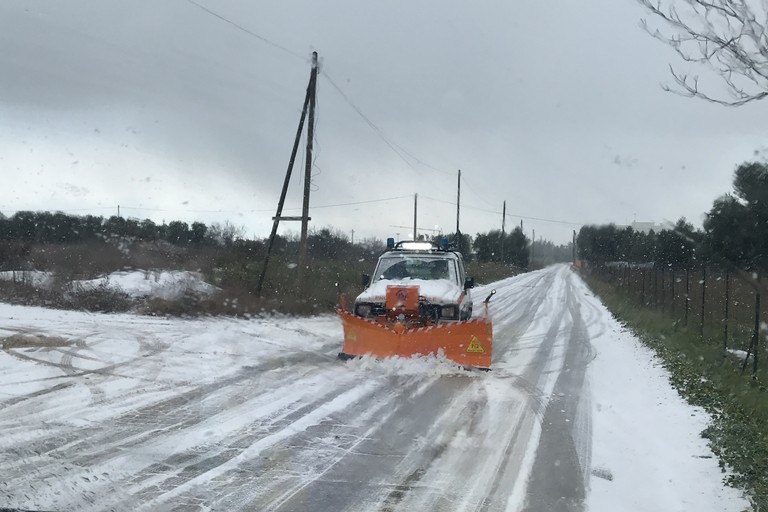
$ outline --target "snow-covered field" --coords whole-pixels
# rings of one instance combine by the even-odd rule
[[[209,295],[216,292],[218,288],[204,281],[201,273],[185,271],[134,270],[117,271],[95,279],[83,280],[74,280],[69,285],[72,290],[88,290],[101,287],[126,293],[132,297],[153,297],[167,299],[174,299],[182,296],[186,293],[191,293],[197,295]],[[37,287],[51,287],[54,281],[54,274],[50,272],[36,271],[1,271],[0,280],[20,282]]]
[[[719,466],[699,434],[708,419],[703,412],[684,403],[668,385],[666,374],[649,351],[619,326],[568,266],[558,266],[499,282],[492,304],[495,347],[492,373],[468,373],[436,358],[337,361],[343,331],[333,315],[305,319],[282,317],[242,320],[218,318],[183,320],[116,314],[93,314],[0,304],[0,338],[31,334],[22,345],[0,351],[0,507],[54,510],[422,510],[742,511],[746,505],[739,492],[722,486]],[[474,294],[481,301],[486,289]]]
[[[133,297],[154,297],[166,299],[174,299],[180,297],[186,293],[191,293],[197,295],[210,295],[219,289],[204,281],[202,275],[196,272],[181,271],[133,270],[131,271],[119,271],[100,278],[89,280],[74,281],[73,286],[83,289],[89,289],[103,287],[117,289]]]

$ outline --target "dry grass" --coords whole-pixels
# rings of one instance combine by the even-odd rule
[[[466,273],[468,277],[474,277],[476,284],[486,284],[517,275],[527,270],[511,265],[494,262],[471,262],[466,265]]]
[[[3,350],[19,348],[32,348],[67,347],[73,345],[73,341],[59,337],[39,335],[28,333],[18,333],[2,339],[2,346]]]

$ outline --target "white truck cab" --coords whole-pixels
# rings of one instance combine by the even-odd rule
[[[472,315],[472,299],[471,290],[474,286],[474,280],[466,275],[463,259],[460,253],[446,247],[441,248],[429,242],[399,242],[395,244],[393,239],[389,239],[387,251],[380,256],[372,278],[363,275],[363,284],[367,288],[355,299],[354,312],[358,316],[369,318],[384,315],[387,287],[393,285],[419,286],[419,302],[424,311],[434,322],[468,320]]]

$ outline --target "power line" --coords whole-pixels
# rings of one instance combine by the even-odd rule
[[[362,111],[336,83],[326,72],[321,69],[320,72],[339,93],[342,97],[359,116],[372,128],[394,153],[398,155],[408,166],[415,170],[413,164],[403,155],[406,155],[419,165],[440,173],[449,175],[453,173],[436,167],[416,156],[404,148],[389,137],[374,123]],[[257,39],[296,58],[306,61],[306,57],[259,34],[208,8],[193,0],[185,0],[189,3],[197,7],[208,14]]]
[[[120,205],[120,210],[146,211],[172,213],[227,213],[231,214],[252,213],[267,213],[274,212],[274,209],[230,210],[205,210],[173,209]],[[352,202],[331,204],[312,206],[313,209],[322,209],[351,206],[384,202],[405,199],[410,199],[412,195],[391,197]],[[17,212],[26,211],[39,211],[60,212],[65,213],[70,212],[104,210],[115,210],[116,206],[105,207],[54,209],[48,208],[44,210],[39,210],[24,208],[9,209],[12,211]],[[284,210],[291,210],[295,211],[303,209],[300,207],[284,208]]]
[[[269,45],[303,61],[307,61],[306,57],[295,52],[286,47],[279,44],[245,27],[202,5],[194,0],[185,0],[189,3],[197,7],[208,14],[215,17],[220,20],[249,35]]]
[[[445,175],[453,175],[453,172],[436,167],[418,157],[393,140],[364,113],[332,78],[328,73],[321,69],[319,74],[323,75],[344,100],[383,141],[392,151],[412,169],[416,170],[413,164],[406,156],[419,165]],[[186,0],[186,1],[212,16],[228,24],[238,30],[293,57],[306,61],[306,57],[274,41],[251,30],[199,3],[194,0]],[[465,182],[469,188],[479,199],[483,199],[465,178]],[[322,172],[315,162],[318,157],[314,157],[312,165]]]
[[[577,226],[581,226],[585,224],[575,222],[553,219],[549,219],[510,213],[506,213],[506,217],[519,218],[527,220],[531,220]],[[502,215],[502,212],[478,207],[468,205],[464,205],[461,207],[496,215]],[[446,204],[456,206],[456,202],[434,198],[420,194],[419,196],[429,200]]]
[[[470,190],[476,197],[482,201],[486,201],[486,198],[482,197],[472,186],[466,178],[465,176],[464,178],[464,182]]]
[[[351,100],[347,95],[332,79],[328,74],[321,70],[321,73],[337,91],[341,96],[350,106],[364,121],[368,126],[372,128],[388,147],[410,167],[415,170],[415,168],[411,162],[397,149],[397,145],[388,138],[385,133],[368,118]]]
[[[409,195],[401,196],[389,198],[378,199],[346,203],[335,204],[331,205],[327,205],[313,206],[314,209],[323,208],[341,207],[346,206],[350,206],[364,204],[376,203],[404,199],[409,199],[414,196]]]
[[[445,174],[452,174],[451,172],[440,169],[431,165],[417,157],[395,142],[389,137],[367,116],[361,110],[325,71],[321,70],[321,74],[326,78],[333,87],[358,115],[363,119],[365,123],[369,125],[390,148],[397,155],[410,167],[415,170],[413,164],[403,155],[406,155],[418,164],[438,172]]]
[[[258,213],[273,212],[274,209],[231,210],[190,210],[168,209],[151,208],[124,206],[120,205],[122,209],[131,210],[142,210],[151,211],[172,212],[195,213]],[[312,206],[311,209],[323,209],[368,204],[398,200],[413,197],[409,195],[407,196],[402,196],[376,199],[361,201],[321,205]],[[291,211],[301,210],[301,207],[295,207],[291,208],[284,208],[284,210]]]

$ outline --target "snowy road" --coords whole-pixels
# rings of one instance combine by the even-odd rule
[[[312,319],[174,320],[126,315],[99,315],[0,305],[0,336],[36,334],[41,344],[55,345],[48,336],[68,340],[68,346],[6,348],[0,354],[0,507],[51,510],[127,510],[422,511],[743,510],[745,503],[736,491],[722,487],[717,463],[699,436],[707,416],[679,400],[651,355],[618,325],[568,266],[557,266],[497,283],[492,309],[494,324],[493,372],[478,374],[465,372],[437,359],[339,362],[335,357],[342,339],[340,323],[331,315]]]

